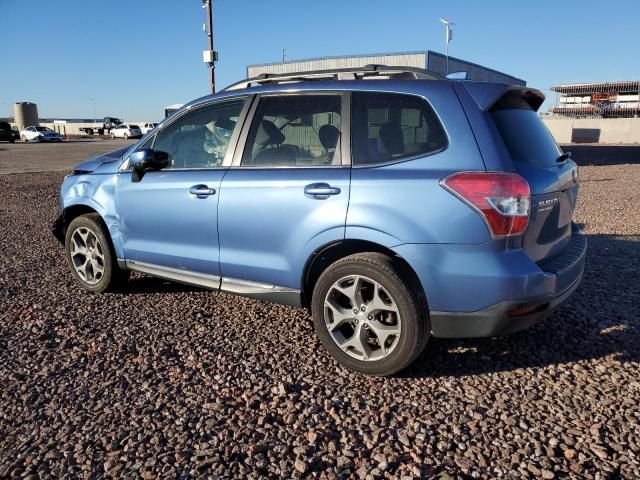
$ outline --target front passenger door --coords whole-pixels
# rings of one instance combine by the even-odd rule
[[[183,270],[185,274],[201,274],[219,276],[219,257],[217,211],[221,179],[231,161],[231,152],[227,155],[227,148],[236,141],[239,120],[244,110],[246,97],[220,101],[194,109],[176,118],[142,145],[169,154],[170,166],[160,171],[147,172],[140,182],[132,182],[130,171],[119,173],[116,188],[116,207],[123,239],[123,250],[127,261],[146,264],[153,268],[160,267]]]

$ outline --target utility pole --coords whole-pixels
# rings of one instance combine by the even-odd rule
[[[207,18],[206,31],[208,39],[208,50],[203,51],[203,62],[208,64],[210,72],[210,81],[211,93],[215,94],[215,63],[218,59],[217,53],[213,47],[213,9],[212,0],[202,0],[202,7],[207,9]]]
[[[448,47],[449,41],[452,40],[453,34],[452,26],[456,24],[440,17],[440,20],[445,26],[445,46],[446,68],[446,74],[450,73],[449,72],[449,68]]]

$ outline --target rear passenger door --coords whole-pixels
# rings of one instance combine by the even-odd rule
[[[258,282],[267,289],[272,285],[300,289],[302,270],[309,255],[321,245],[343,239],[349,195],[350,165],[346,160],[349,142],[344,102],[347,94],[339,93],[265,95],[258,97],[252,106],[251,122],[246,124],[231,167],[225,175],[220,189],[219,212],[220,262],[223,279],[222,289],[246,292],[247,282]]]

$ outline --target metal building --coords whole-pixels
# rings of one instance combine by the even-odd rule
[[[16,102],[13,106],[14,119],[15,123],[20,131],[29,126],[35,126],[39,125],[39,119],[37,107],[36,103],[26,102]]]
[[[424,68],[431,71],[445,75],[447,71],[447,63],[445,55],[431,51],[407,52],[325,57],[252,65],[247,66],[247,78],[258,76],[263,73],[274,74],[299,72],[317,70],[325,70],[338,68],[363,67],[368,64],[380,64],[390,66],[400,66]],[[522,86],[526,86],[526,81],[508,74],[470,62],[449,56],[448,61],[448,73],[465,71],[470,80],[501,82]]]

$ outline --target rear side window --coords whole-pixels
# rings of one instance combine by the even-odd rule
[[[353,92],[352,97],[352,165],[371,165],[396,161],[409,157],[431,154],[443,150],[447,145],[447,139],[444,129],[432,108],[424,99],[410,95],[369,92]]]
[[[251,125],[241,163],[242,166],[263,167],[288,166],[287,167],[340,165],[341,95],[336,94],[268,96],[261,99]]]
[[[523,98],[517,99],[512,98],[499,101],[490,111],[495,124],[513,161],[529,163],[540,166],[548,166],[555,165],[558,158],[562,153],[554,139],[534,109]]]

